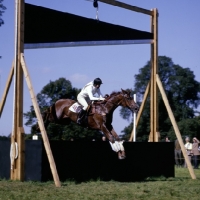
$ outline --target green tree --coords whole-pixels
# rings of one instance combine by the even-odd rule
[[[80,91],[80,89],[74,88],[72,86],[70,81],[65,79],[66,78],[59,78],[59,79],[55,81],[51,81],[46,85],[43,88],[40,93],[37,94],[37,101],[41,111],[42,112],[58,100],[64,98],[72,99],[76,100],[77,95]],[[71,140],[72,138],[76,140],[83,139],[85,140],[89,139],[89,140],[93,139],[98,140],[100,139],[102,135],[100,132],[92,130],[85,129],[81,127],[76,125],[75,123],[71,123],[70,125],[65,126],[52,123],[51,122],[47,128],[47,132],[49,139],[60,140]],[[33,106],[31,106],[29,111],[26,113],[24,113],[24,116],[27,120],[25,124],[26,126],[30,126],[33,127],[37,122],[37,120],[35,112]],[[32,128],[31,135],[35,134],[34,128],[33,130]],[[32,137],[31,136],[30,134],[28,138]]]
[[[195,110],[198,106],[200,102],[200,83],[196,81],[193,72],[188,68],[182,68],[181,66],[174,64],[171,58],[164,56],[159,56],[158,61],[159,75],[167,96],[167,97],[176,120],[180,126],[183,121],[186,125],[190,122],[186,120],[188,119],[193,122],[194,126],[190,125],[190,133],[183,128],[181,133],[184,135],[192,135],[197,134],[198,128],[195,117]],[[151,67],[151,63],[149,60],[144,67],[139,70],[139,74],[135,74],[135,82],[134,89],[140,105],[147,85],[150,79]],[[170,120],[165,106],[160,93],[158,95],[159,117],[159,130],[162,137],[169,135],[173,138],[175,138],[175,134],[172,129],[172,125]],[[139,122],[137,129],[137,140],[147,141],[150,130],[150,100],[148,96],[145,107]],[[126,139],[130,137],[130,134],[132,130],[133,124],[132,123],[122,131],[125,135],[124,136]],[[125,118],[130,117],[129,115]]]
[[[180,131],[181,132],[183,137],[190,136],[190,138],[191,138],[195,137],[200,138],[200,125],[199,118],[197,117],[193,118],[184,119],[178,122],[178,126]],[[170,131],[169,129],[168,135],[173,141],[175,138],[173,127],[171,125]]]
[[[45,110],[59,99],[63,98],[76,99],[76,97],[78,93],[79,90],[75,88],[72,88],[71,82],[67,80],[64,78],[59,78],[59,79],[55,81],[51,81],[45,86],[43,88],[40,93],[37,94],[37,101],[42,113]],[[31,126],[37,122],[37,120],[33,106],[31,106],[30,111],[26,113],[24,113],[24,117],[28,120],[27,121],[24,125]]]
[[[6,8],[3,4],[3,0],[0,0],[0,26],[4,24],[4,22],[2,18],[2,16],[4,12],[6,9]]]
[[[10,140],[10,137],[6,136],[0,136],[0,140]]]

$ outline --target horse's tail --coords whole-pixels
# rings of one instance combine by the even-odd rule
[[[43,112],[42,113],[42,117],[44,124],[44,125],[46,129],[48,125],[51,121],[52,123],[57,121],[58,119],[56,115],[55,106],[55,104],[53,104],[53,105],[49,107]],[[32,131],[35,132],[39,132],[40,130],[39,124],[38,123],[32,126]]]
[[[42,114],[42,116],[44,123],[49,122],[56,122],[57,120],[57,118],[55,108],[55,104],[53,104],[53,105],[47,108]]]
[[[58,120],[56,113],[55,103],[47,109],[49,109],[49,112],[51,116],[50,115],[51,119],[50,121],[52,122],[57,122]],[[52,120],[53,121],[51,121],[51,120]]]
[[[44,126],[46,129],[49,123],[51,121],[49,120],[50,112],[49,113],[50,109],[48,107],[42,114],[43,124],[44,122]]]
[[[48,110],[49,109],[45,110],[46,111],[42,112],[41,117],[42,115],[42,119],[44,123],[45,129],[47,127],[49,122],[48,121],[49,116],[48,112],[49,114]],[[31,131],[31,132],[35,133],[40,132],[40,129],[38,121],[36,124],[32,126]]]

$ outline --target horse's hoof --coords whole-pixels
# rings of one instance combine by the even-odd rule
[[[118,154],[118,159],[120,159],[121,160],[126,158],[125,151],[119,151]]]
[[[126,156],[118,156],[118,159],[122,160],[126,158]]]

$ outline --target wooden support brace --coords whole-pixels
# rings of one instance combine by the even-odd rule
[[[55,163],[52,152],[50,146],[46,131],[44,125],[42,117],[40,111],[37,101],[32,85],[26,64],[25,62],[23,52],[21,55],[21,64],[24,72],[24,76],[26,80],[29,90],[31,97],[31,98],[33,105],[38,121],[38,122],[42,136],[44,145],[47,155],[50,165],[51,170],[56,187],[60,187],[61,186],[57,171]]]
[[[14,72],[14,63],[13,61],[12,65],[8,78],[7,82],[6,83],[6,87],[5,87],[1,102],[0,103],[0,117],[1,117],[5,103],[9,89],[12,81],[12,79]]]
[[[195,176],[194,171],[193,169],[190,161],[186,152],[186,150],[183,142],[182,139],[179,129],[176,122],[172,111],[170,106],[165,92],[161,82],[158,74],[157,73],[156,79],[158,86],[162,96],[164,102],[167,110],[168,112],[169,117],[171,121],[177,138],[180,144],[182,152],[184,157],[189,170],[190,174],[192,178],[192,179],[196,179],[196,174]]]

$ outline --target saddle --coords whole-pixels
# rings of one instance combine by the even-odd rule
[[[86,113],[83,117],[81,121],[82,121],[81,125],[87,127],[88,127],[88,118],[89,116],[93,116],[95,114],[102,115],[100,116],[105,116],[107,111],[106,110],[105,105],[104,107],[104,103],[100,102],[92,101],[94,102],[90,102],[86,111]],[[78,114],[81,110],[82,109],[82,105],[81,105],[77,102],[76,102],[71,106],[70,106],[69,110],[73,112]]]
[[[104,104],[105,103],[99,102],[93,101],[95,102],[91,102],[88,106],[86,115],[88,116],[96,114],[102,115],[106,115],[107,112],[105,106],[104,108]],[[81,105],[77,102],[73,104],[69,109],[71,111],[75,113],[79,113],[82,107],[82,105]]]
[[[102,115],[106,115],[107,111],[107,110],[102,102],[92,102],[94,103],[90,103],[87,109],[87,114],[85,115],[89,115],[87,116],[97,114]]]

